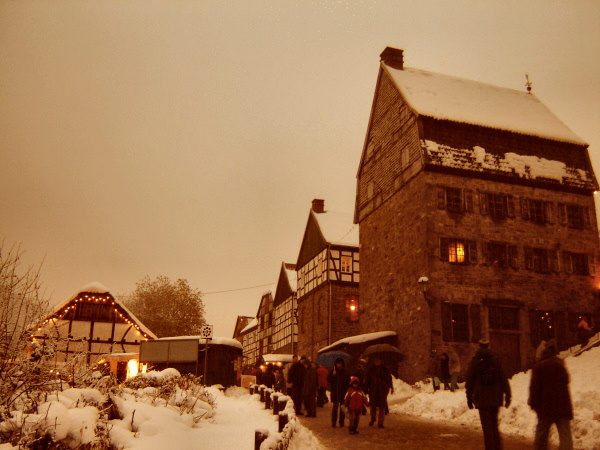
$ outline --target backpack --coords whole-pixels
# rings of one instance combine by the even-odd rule
[[[480,381],[483,386],[492,386],[498,383],[498,376],[497,369],[492,358],[488,357],[479,357],[477,363],[477,374]]]

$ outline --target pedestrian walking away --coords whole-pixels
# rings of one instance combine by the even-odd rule
[[[353,435],[358,434],[358,425],[363,409],[367,407],[369,403],[365,394],[360,385],[360,381],[358,377],[352,376],[350,382],[350,386],[344,400],[344,405],[347,409],[349,413],[349,434]]]
[[[555,339],[551,339],[547,343],[539,361],[532,367],[528,403],[537,415],[537,421],[535,433],[534,444],[536,450],[546,449],[548,445],[548,438],[550,427],[555,424],[559,437],[559,450],[569,450],[573,448],[573,443],[570,425],[573,415],[572,403],[569,388],[569,375],[562,359],[558,357],[558,351]]]
[[[370,404],[370,411],[371,415],[369,425],[373,426],[376,420],[379,428],[384,428],[384,419],[387,407],[387,397],[390,391],[393,393],[392,378],[391,373],[383,363],[381,357],[375,355],[373,358],[373,364],[367,371],[365,379],[365,390],[368,395]]]
[[[331,418],[332,422],[332,427],[336,427],[336,423],[339,423],[339,426],[344,427],[345,415],[341,407],[343,404],[350,381],[350,373],[346,370],[344,360],[341,358],[337,358],[332,369],[329,372],[327,379],[331,389],[332,414]]]
[[[511,401],[511,392],[508,380],[498,359],[493,356],[489,348],[489,341],[482,338],[479,342],[479,348],[470,362],[466,376],[466,390],[467,404],[470,409],[474,407],[478,409],[484,437],[485,450],[500,450],[502,446],[501,438],[498,428],[498,416],[499,408],[503,405],[508,408]]]
[[[318,390],[317,406],[322,407],[329,401],[326,393],[328,385],[327,378],[329,371],[327,367],[317,365],[317,372],[319,385]]]
[[[318,378],[316,364],[307,359],[304,363],[306,369],[303,386],[303,399],[307,417],[316,417],[316,407],[318,391]]]

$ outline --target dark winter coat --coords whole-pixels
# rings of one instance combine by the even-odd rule
[[[350,411],[355,411],[360,412],[364,403],[365,406],[369,406],[369,402],[364,392],[359,388],[349,387],[346,395],[344,400],[344,404],[348,409]]]
[[[556,355],[556,351],[550,348],[545,350],[542,354],[541,360],[532,367],[528,404],[537,413],[539,418],[552,420],[565,419],[572,419],[573,415],[572,404],[569,389],[569,376],[562,360]]]
[[[507,405],[510,403],[511,393],[509,382],[499,361],[493,356],[488,348],[480,348],[470,362],[466,376],[466,389],[467,401],[474,404],[477,409],[497,407],[502,406],[504,397]]]
[[[303,388],[303,396],[312,396],[317,397],[318,391],[318,377],[316,368],[308,367],[306,370],[304,379]]]
[[[450,363],[448,355],[444,353],[444,354],[441,355],[440,360],[440,374],[441,380],[446,380],[450,379],[450,370],[449,363]]]
[[[371,366],[367,371],[365,378],[365,391],[368,393],[371,405],[378,407],[383,407],[387,405],[387,397],[389,392],[392,387],[392,377],[390,372],[384,364]]]
[[[288,380],[287,378],[288,383],[292,383],[292,387],[297,393],[302,393],[303,386],[306,370],[305,366],[299,361],[293,363],[289,370],[288,375]]]
[[[345,369],[345,365],[342,364],[341,370],[334,366],[330,371],[328,375],[327,380],[330,386],[331,391],[331,402],[336,403],[343,403],[350,381],[350,376],[349,372]]]

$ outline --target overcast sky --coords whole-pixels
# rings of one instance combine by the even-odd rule
[[[230,337],[237,315],[255,315],[262,293],[277,281],[281,262],[296,261],[312,198],[325,198],[327,209],[352,212],[358,164],[367,127],[381,52],[387,45],[405,49],[405,65],[524,91],[526,72],[533,84],[533,93],[589,145],[594,168],[600,173],[600,6],[598,1],[244,1],[163,0],[45,1],[7,0],[0,2],[0,237],[23,246],[26,265],[42,263],[42,282],[56,304],[91,282],[102,282],[115,296],[130,294],[145,275],[187,279],[192,287],[203,291],[208,322],[215,326],[215,335]]]

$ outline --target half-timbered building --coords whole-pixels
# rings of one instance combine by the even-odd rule
[[[279,354],[293,354],[297,348],[296,297],[297,276],[294,264],[282,263],[273,301],[273,336],[272,340],[273,352]]]
[[[358,289],[360,278],[360,264],[358,242],[358,226],[353,224],[352,215],[338,212],[325,210],[324,199],[314,199],[309,214],[296,264],[297,277],[298,325],[298,354],[305,354],[311,359],[315,358],[319,349],[341,338],[359,333],[360,311]]]
[[[451,347],[461,358],[463,371],[480,338],[488,338],[510,374],[527,368],[533,361],[536,347],[544,339],[556,337],[561,348],[575,344],[578,318],[583,315],[600,324],[596,264],[600,248],[594,201],[598,185],[590,161],[587,144],[564,124],[531,93],[404,67],[402,50],[387,47],[383,52],[357,180],[355,222],[360,224],[361,274],[361,332],[392,330],[397,332],[404,359],[399,368],[401,377],[410,383],[426,376],[430,358]],[[306,285],[299,287],[299,300]]]
[[[85,355],[86,363],[96,363],[103,355],[112,354],[138,354],[141,341],[156,339],[155,335],[138,320],[122,303],[112,296],[108,289],[98,283],[92,283],[82,288],[78,293],[57,307],[32,334],[33,342],[46,346],[51,346],[53,356],[58,366],[67,362],[74,356]]]

